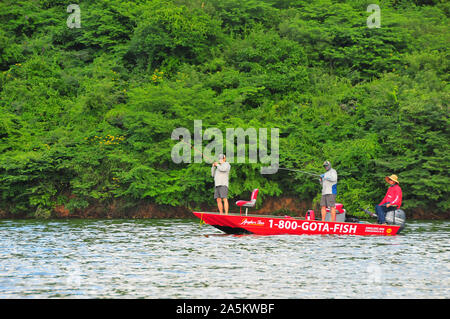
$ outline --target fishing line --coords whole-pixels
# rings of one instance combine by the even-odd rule
[[[314,173],[309,172],[296,169],[284,168],[279,168],[281,167],[277,168],[280,170],[284,170],[289,171],[298,172],[314,176],[318,177],[322,176],[321,175]]]
[[[191,144],[186,142],[181,138],[178,140],[190,146],[191,148],[192,149],[202,155],[203,158],[205,158],[212,163],[216,161],[207,156],[202,152],[197,149],[192,145]]]

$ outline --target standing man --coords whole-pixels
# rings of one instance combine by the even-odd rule
[[[228,193],[229,175],[230,170],[231,166],[226,160],[226,156],[223,154],[219,154],[219,162],[213,162],[211,169],[211,174],[214,179],[215,183],[215,187],[214,198],[216,199],[220,214],[224,213],[223,212],[223,208],[225,209],[225,213],[227,216],[229,207],[227,197]],[[222,198],[223,200],[223,206],[222,203]]]
[[[331,221],[334,222],[336,221],[336,208],[335,208],[337,189],[337,179],[338,179],[336,170],[331,167],[331,163],[328,161],[324,161],[323,165],[326,170],[324,174],[320,175],[320,181],[322,185],[322,196],[320,204],[321,208],[322,221],[325,221],[326,217],[326,208],[329,207],[331,215]]]
[[[386,224],[385,216],[388,211],[393,210],[400,208],[402,201],[402,191],[400,187],[397,175],[385,176],[385,181],[390,185],[384,198],[375,208],[378,220],[378,224]]]

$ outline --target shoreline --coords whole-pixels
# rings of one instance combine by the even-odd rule
[[[81,209],[77,209],[71,212],[63,205],[57,205],[51,210],[41,210],[39,209],[34,212],[13,214],[0,209],[0,220],[5,219],[149,219],[180,218],[185,219],[194,218],[193,211],[205,211],[214,212],[218,211],[216,206],[212,205],[204,204],[194,207],[160,205],[147,201],[139,201],[135,206],[131,207],[122,200],[113,200],[108,203],[92,203],[87,208]],[[312,208],[319,213],[318,207],[314,207],[311,201],[300,200],[292,197],[271,197],[265,199],[263,204],[257,209],[250,209],[249,213],[253,215],[287,215],[295,217],[304,217],[308,209]],[[420,208],[404,210],[409,220],[450,220],[450,212],[442,212],[426,211]],[[230,204],[230,212],[240,212],[235,206],[233,200],[229,200]],[[355,214],[356,217],[363,218]]]

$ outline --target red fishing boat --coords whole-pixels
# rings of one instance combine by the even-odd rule
[[[390,236],[398,234],[399,230],[402,227],[398,225],[383,225],[366,223],[338,222],[311,220],[287,216],[282,217],[278,216],[249,215],[245,216],[231,213],[227,215],[211,212],[193,212],[193,214],[203,222],[230,234],[244,234],[273,235],[288,234],[292,235],[313,234],[328,235],[326,234],[347,235],[379,235]]]
[[[392,236],[397,234],[403,229],[405,220],[403,211],[398,212],[397,218],[394,212],[385,218],[391,224],[384,225],[365,222],[361,222],[354,218],[350,219],[345,216],[346,212],[342,204],[336,204],[336,222],[327,221],[329,218],[328,213],[326,221],[316,220],[312,211],[308,211],[307,218],[284,216],[248,215],[247,210],[244,215],[241,213],[220,214],[216,212],[193,212],[193,214],[203,222],[219,229],[229,234],[282,235],[280,234],[299,235],[306,234],[311,235],[315,234],[324,235],[371,235]],[[258,190],[254,190],[250,201],[238,201],[237,205],[241,207],[253,207],[256,202],[256,196]]]

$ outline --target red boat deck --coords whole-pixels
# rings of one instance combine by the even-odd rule
[[[311,234],[328,235],[326,234],[347,235],[374,235],[389,236],[396,235],[399,231],[400,226],[396,225],[385,225],[365,223],[335,222],[325,222],[317,220],[308,220],[301,218],[286,216],[251,215],[245,216],[231,213],[227,215],[211,212],[193,212],[193,214],[204,222],[225,232],[231,234],[243,234],[274,235],[289,234],[294,235]]]

